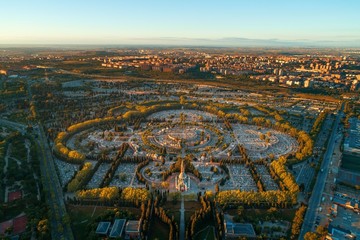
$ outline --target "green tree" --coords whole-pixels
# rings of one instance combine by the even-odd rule
[[[242,217],[242,215],[244,211],[244,207],[241,205],[242,206],[238,206],[237,211],[238,216],[241,217]]]
[[[63,225],[64,224],[69,224],[70,222],[70,218],[68,214],[66,213],[62,218]]]

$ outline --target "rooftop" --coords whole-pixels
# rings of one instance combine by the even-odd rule
[[[241,224],[243,223],[236,223],[226,222],[226,227],[225,225],[226,230],[226,234],[241,236],[256,236],[256,234],[253,228],[252,224],[247,223]]]
[[[127,233],[132,232],[139,232],[140,230],[140,221],[136,221],[132,220],[133,221],[128,221],[126,225],[126,229],[125,230]]]
[[[331,235],[333,240],[338,239],[345,239],[346,236],[351,235],[351,232],[349,230],[341,228],[342,227],[337,227],[330,225],[329,226],[328,231]]]
[[[357,153],[360,154],[360,120],[354,117],[349,120],[350,122],[350,126],[349,135],[345,140],[344,146],[345,148],[345,152],[353,153]]]
[[[108,233],[111,223],[109,222],[99,222],[99,223],[96,230],[96,234],[100,234],[105,235]]]
[[[22,197],[22,191],[16,191],[12,192],[9,192],[8,195],[8,202],[10,202],[14,201],[18,199],[21,199]]]
[[[27,219],[26,215],[23,215],[13,219],[13,233],[15,234],[19,234],[23,232],[25,232],[27,223]]]
[[[124,226],[126,222],[126,219],[116,219],[109,235],[109,237],[114,238],[120,237],[121,236],[124,229]]]

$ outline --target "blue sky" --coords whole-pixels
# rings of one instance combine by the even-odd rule
[[[141,0],[110,0],[106,1],[94,0],[14,0],[4,1],[0,5],[1,10],[0,19],[0,44],[10,44],[14,43],[25,44],[64,44],[68,43],[77,44],[165,43],[178,42],[187,42],[191,43],[213,41],[224,38],[273,39],[278,39],[282,41],[332,41],[340,43],[351,43],[360,41],[360,0],[354,0],[310,0],[248,0],[240,1],[220,0],[216,1],[190,0]]]

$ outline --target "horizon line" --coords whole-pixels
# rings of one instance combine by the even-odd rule
[[[287,40],[275,38],[269,38],[265,39],[257,38],[232,37],[214,38],[198,38],[176,37],[159,37],[157,38],[134,38],[112,39],[90,39],[87,41],[80,39],[73,41],[73,42],[65,40],[62,42],[58,42],[59,40],[54,39],[43,42],[40,40],[36,40],[25,42],[10,42],[0,43],[0,46],[48,46],[125,46],[154,46],[177,47],[175,46],[184,47],[221,47],[226,48],[249,47],[268,47],[273,48],[286,47],[297,48],[301,47],[318,48],[360,48],[360,39],[344,40],[315,40],[305,39]]]
[[[100,47],[104,48],[123,47],[157,47],[180,48],[229,48],[227,49],[242,48],[252,49],[259,48],[284,49],[299,49],[303,48],[324,49],[344,49],[348,48],[355,49],[360,49],[360,45],[358,46],[346,45],[348,46],[336,45],[288,45],[265,45],[267,44],[259,45],[214,45],[192,44],[175,44],[153,43],[143,43],[139,44],[135,43],[134,44],[128,43],[11,43],[13,44],[0,43],[0,48],[26,48],[30,47],[41,48],[50,47],[54,48],[59,47]]]

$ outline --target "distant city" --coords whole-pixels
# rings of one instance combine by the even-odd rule
[[[128,52],[130,55],[126,56],[126,52],[117,57],[106,57],[94,59],[104,62],[100,66],[112,68],[127,69],[134,69],[138,68],[142,70],[149,71],[172,72],[181,74],[200,65],[199,71],[213,74],[220,78],[225,75],[249,75],[251,79],[263,81],[268,81],[285,86],[294,86],[308,88],[310,87],[338,89],[355,91],[358,87],[360,75],[357,69],[359,64],[357,57],[341,56],[337,56],[325,54],[307,54],[290,56],[288,55],[261,55],[215,54],[211,54],[199,51],[162,51],[158,54],[150,55],[154,52],[147,50]]]

